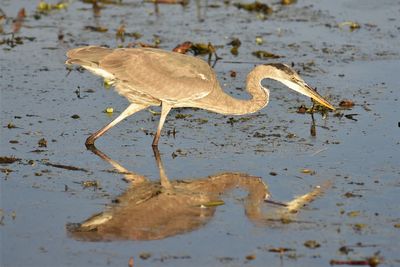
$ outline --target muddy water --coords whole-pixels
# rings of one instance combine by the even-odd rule
[[[14,47],[4,44],[0,45],[1,111],[1,157],[13,156],[21,160],[11,164],[1,164],[1,266],[127,266],[130,258],[134,258],[135,266],[327,266],[331,260],[360,260],[377,255],[385,266],[397,266],[400,261],[398,254],[400,213],[397,203],[399,192],[399,80],[397,76],[400,71],[398,1],[365,1],[361,4],[345,1],[301,1],[289,6],[273,5],[274,12],[265,19],[220,1],[192,1],[187,5],[159,5],[157,10],[153,4],[125,0],[122,5],[108,5],[95,17],[91,6],[78,1],[71,1],[67,9],[53,11],[39,19],[33,18],[38,1],[3,1],[0,7],[9,18],[15,17],[21,7],[25,7],[27,16],[17,36],[34,38]],[[101,80],[86,72],[68,72],[63,64],[67,49],[86,44],[125,45],[132,42],[152,43],[159,38],[161,48],[170,50],[183,41],[210,42],[218,47],[217,52],[223,59],[217,62],[215,69],[224,88],[235,97],[246,98],[244,79],[253,66],[264,62],[250,54],[257,50],[265,50],[285,57],[268,61],[292,63],[308,82],[337,106],[342,99],[350,99],[356,104],[353,108],[340,110],[325,117],[315,114],[317,136],[310,136],[311,116],[295,113],[300,104],[310,105],[309,100],[288,91],[282,85],[269,81],[263,83],[271,89],[271,101],[267,108],[255,114],[232,119],[228,116],[188,109],[171,111],[159,147],[165,173],[170,181],[188,180],[194,182],[224,173],[241,173],[246,177],[260,177],[275,201],[286,202],[329,181],[332,185],[290,220],[281,220],[281,207],[264,203],[259,206],[263,217],[255,222],[245,210],[248,189],[239,187],[224,191],[217,200],[223,200],[223,205],[212,207],[213,211],[200,226],[155,240],[147,241],[126,238],[112,241],[87,242],[68,234],[67,225],[84,222],[94,214],[106,211],[114,199],[126,193],[129,186],[109,162],[85,149],[84,142],[88,135],[112,119],[127,106],[127,101],[111,90],[104,88]],[[150,145],[159,117],[144,110],[114,128],[97,142],[97,148],[128,171],[156,183],[160,177],[159,167]],[[143,35],[138,41],[128,36],[123,43],[115,38],[115,33],[122,21],[126,26],[126,32],[137,32]],[[228,43],[235,37],[241,40],[238,56],[232,56]],[[85,30],[85,26],[100,26],[108,28],[108,32],[102,33]],[[12,31],[12,20],[6,20],[3,25],[4,32]],[[268,250],[280,247],[291,249],[279,255]],[[321,245],[313,249],[303,244],[311,239]],[[350,30],[348,22],[357,22],[361,28]],[[114,107],[114,113],[110,116],[102,112],[108,107]],[[97,181],[97,187],[81,185],[89,181]],[[177,113],[192,115],[183,119],[176,118]],[[256,44],[256,36],[262,36],[262,45]],[[48,146],[38,146],[43,137]],[[236,79],[229,76],[232,70],[237,73]],[[175,137],[166,133],[175,129]],[[0,39],[11,37],[1,34]],[[80,88],[80,97],[75,93]]]

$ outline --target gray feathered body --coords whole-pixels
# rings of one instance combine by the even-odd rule
[[[93,46],[88,46],[70,50],[67,54],[68,58],[66,64],[77,64],[100,76],[111,81],[117,92],[133,103],[159,106],[164,102],[173,107],[192,107],[201,108],[224,114],[234,114],[239,115],[257,111],[268,103],[268,93],[259,88],[261,77],[254,77],[248,82],[258,89],[250,92],[253,97],[251,101],[235,99],[224,92],[220,87],[214,71],[205,61],[195,57],[158,49],[146,48],[125,48],[115,49]]]
[[[160,105],[162,101],[168,102],[174,106],[185,101],[189,102],[206,96],[212,91],[216,81],[215,76],[206,62],[196,58],[176,53],[169,52],[157,49],[145,48],[121,49],[111,49],[102,47],[91,46],[70,50],[67,55],[69,59],[66,63],[73,64],[78,64],[96,74],[110,80],[115,87],[118,93],[127,98],[130,102],[153,105]]]

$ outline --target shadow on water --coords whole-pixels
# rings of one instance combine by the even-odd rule
[[[89,150],[110,164],[119,172],[129,184],[125,192],[116,198],[103,212],[93,215],[81,223],[68,223],[66,227],[69,236],[77,240],[84,241],[145,240],[153,240],[162,239],[193,231],[206,225],[215,214],[217,206],[225,204],[220,196],[234,189],[243,189],[248,193],[243,202],[245,213],[249,220],[258,225],[267,226],[275,221],[283,218],[292,220],[300,208],[317,197],[327,185],[317,187],[312,191],[287,203],[281,203],[268,200],[269,195],[268,188],[261,178],[244,173],[232,172],[225,172],[206,177],[188,180],[178,180],[170,181],[165,172],[159,151],[154,149],[155,159],[159,169],[160,181],[154,182],[139,174],[131,172],[93,146]],[[269,203],[277,209],[269,209],[273,211],[264,213],[263,209]]]

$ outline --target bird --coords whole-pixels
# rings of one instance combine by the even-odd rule
[[[246,89],[252,98],[248,100],[234,98],[225,92],[221,87],[214,71],[207,62],[197,57],[155,48],[119,48],[115,49],[98,46],[85,46],[72,49],[67,52],[66,65],[79,65],[93,73],[102,77],[115,87],[116,91],[130,102],[129,106],[112,121],[88,137],[85,142],[86,146],[91,146],[102,135],[121,121],[133,114],[151,106],[161,106],[161,114],[157,130],[152,143],[152,147],[157,147],[165,120],[171,109],[187,107],[198,108],[226,115],[242,115],[256,112],[265,107],[269,102],[269,89],[262,86],[261,81],[265,79],[270,79],[278,81],[295,91],[311,98],[328,109],[335,110],[334,106],[326,100],[312,88],[288,65],[281,63],[258,64],[246,77]]]

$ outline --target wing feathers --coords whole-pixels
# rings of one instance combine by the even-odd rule
[[[180,103],[201,98],[207,95],[214,89],[216,81],[215,75],[212,70],[206,62],[197,58],[176,53],[157,49],[141,48],[126,48],[111,50],[113,49],[91,46],[70,50],[67,54],[68,58],[67,63],[79,64],[95,73],[104,77],[101,73],[105,73],[114,77],[117,86],[116,90],[130,100],[138,95],[145,96],[154,99],[171,102]],[[129,92],[132,92],[132,96],[129,96]],[[96,67],[96,71],[92,70]]]

